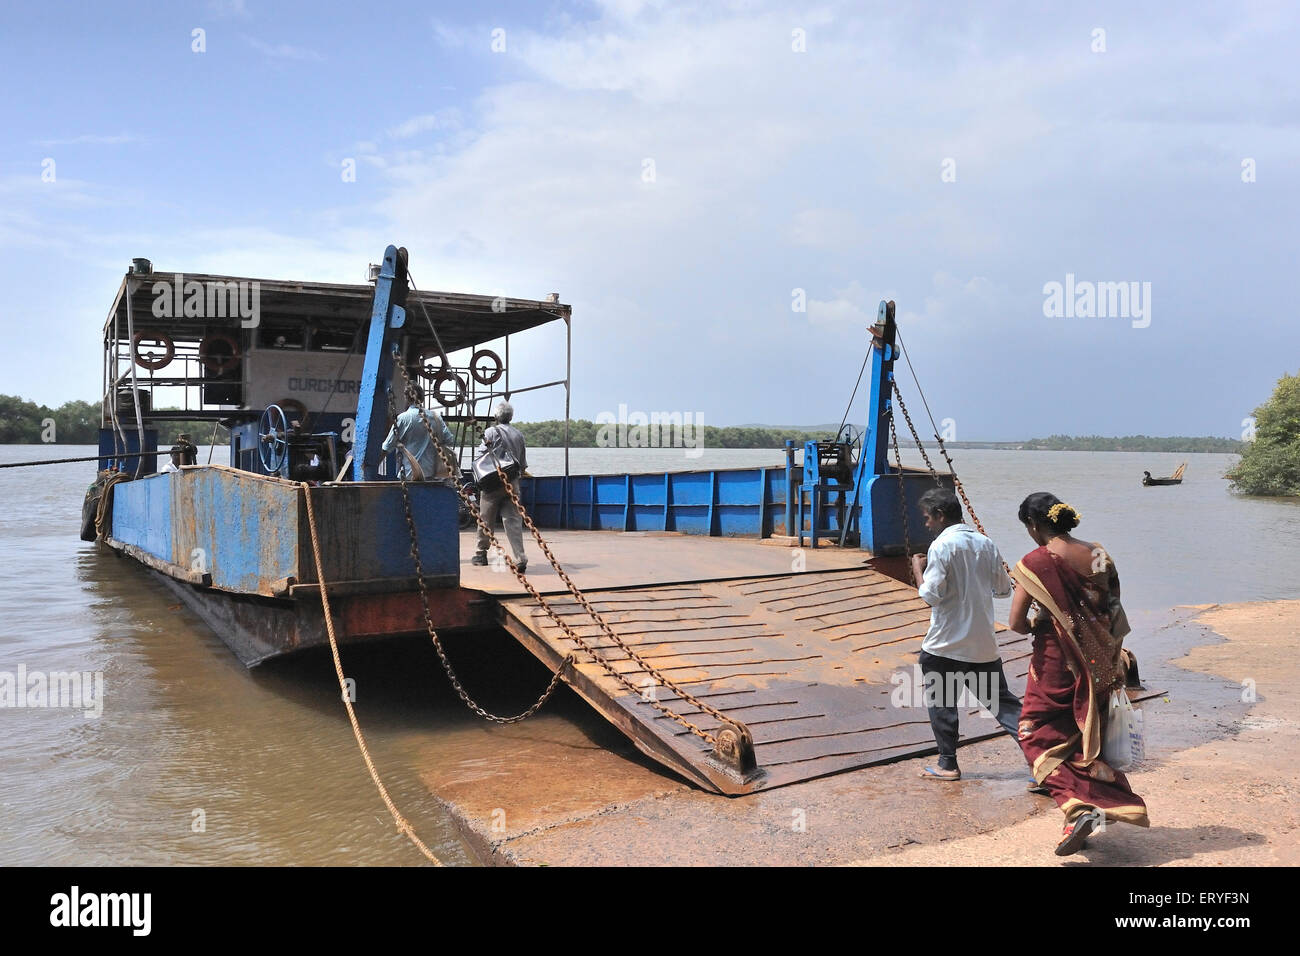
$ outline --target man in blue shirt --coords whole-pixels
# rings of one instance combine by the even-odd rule
[[[1013,585],[994,542],[963,522],[961,506],[954,494],[946,489],[931,489],[920,500],[927,529],[938,532],[925,555],[912,556],[913,575],[920,583],[917,594],[932,607],[930,627],[923,641],[919,661],[924,678],[925,699],[939,754],[937,767],[926,767],[921,775],[932,779],[959,780],[961,776],[956,757],[958,737],[958,697],[965,686],[986,710],[996,713],[997,722],[1017,739],[1021,702],[1008,688],[995,638],[992,597],[1009,597]]]
[[[436,411],[423,409],[424,394],[421,386],[413,385],[410,405],[397,418],[381,447],[386,454],[398,442],[404,447],[406,455],[399,449],[397,464],[399,478],[415,481],[445,479],[448,471],[430,437],[422,417],[427,416],[432,426],[433,433],[444,448],[451,450],[454,446],[454,437]]]

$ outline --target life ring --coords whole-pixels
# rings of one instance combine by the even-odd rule
[[[425,365],[419,370],[418,374],[422,377],[431,381],[436,380],[445,368],[445,366],[440,357],[437,365],[429,364]]]
[[[211,371],[219,373],[231,370],[237,366],[241,358],[241,354],[238,342],[233,338],[223,334],[214,333],[205,336],[202,340],[199,347],[199,358],[202,364]],[[224,343],[230,350],[229,356],[212,355],[212,346],[219,343]]]
[[[276,403],[284,413],[287,422],[291,424],[296,420],[300,425],[305,424],[308,411],[304,403],[294,399],[288,398],[280,400]]]
[[[483,385],[491,385],[501,378],[504,371],[504,366],[499,354],[487,349],[482,349],[474,353],[470,362],[470,372],[475,381]],[[479,366],[480,360],[493,362],[495,366],[493,372],[481,374]]]
[[[467,391],[467,384],[464,379],[449,368],[442,368],[434,378],[432,386],[432,390],[439,403],[445,407],[455,407],[463,402]],[[443,394],[442,385],[449,380],[455,384],[456,393],[450,398]]]
[[[141,331],[135,333],[132,340],[134,361],[142,367],[152,371],[160,370],[170,364],[175,354],[174,342],[169,335],[163,332],[153,332]],[[145,341],[158,343],[164,348],[164,355],[160,358],[152,358],[152,351],[141,353],[140,344]]]

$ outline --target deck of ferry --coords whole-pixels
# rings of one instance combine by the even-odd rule
[[[703,536],[668,532],[630,532],[545,529],[542,534],[561,566],[581,590],[657,586],[666,584],[794,573],[795,560],[801,560],[806,570],[817,571],[864,567],[868,555],[859,549],[826,547],[796,549],[772,539]],[[476,547],[476,532],[461,531],[461,586],[496,595],[526,594],[513,574],[502,564],[500,570],[469,564]],[[528,580],[543,594],[567,589],[525,528],[524,538]],[[498,526],[496,538],[504,547],[507,537]]]

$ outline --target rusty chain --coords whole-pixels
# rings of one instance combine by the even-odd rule
[[[960,496],[977,529],[981,534],[985,534],[985,530],[975,513],[963,486],[955,471],[952,460],[941,437],[936,433],[936,440],[943,455],[948,465],[954,481],[954,485]],[[938,475],[925,450],[900,394],[896,381],[893,381],[893,388],[894,397],[905,418],[914,439],[931,473],[937,483],[941,485]]]
[[[557,668],[549,684],[534,704],[519,714],[512,717],[505,717],[491,713],[474,700],[463,687],[445,651],[432,619],[428,595],[428,590],[418,546],[418,537],[411,504],[408,482],[403,469],[398,467],[398,476],[401,487],[405,517],[409,531],[411,544],[410,551],[414,565],[421,598],[422,611],[426,628],[442,665],[452,686],[466,706],[485,720],[501,724],[510,724],[524,720],[534,715],[550,698],[558,686],[566,669],[572,664],[572,655],[566,656]],[[392,393],[390,388],[387,395],[390,415],[396,420]],[[405,445],[397,438],[396,445],[405,452]],[[429,432],[431,441],[434,437],[430,427]]]
[[[551,605],[519,569],[517,563],[497,542],[494,530],[486,525],[477,504],[454,477],[459,469],[451,454],[436,437],[429,416],[420,407],[421,417],[433,445],[452,476],[456,491],[493,547],[500,551],[505,562],[518,581],[553,622],[599,666],[617,682],[640,697],[642,701],[674,720],[695,735],[712,744],[717,744],[717,737],[655,699],[645,697],[644,688],[637,686],[555,612]],[[643,670],[684,700],[726,725],[738,723],[683,689],[638,654],[615,633],[559,564],[493,454],[497,474],[522,519],[551,565],[573,596],[596,625]],[[397,366],[402,375],[408,399],[414,398],[414,389],[404,365],[398,360]]]
[[[942,482],[921,440],[902,399],[895,379],[891,381],[894,401],[902,412],[907,425],[926,465],[937,486],[942,487]],[[891,413],[891,428],[894,426]]]
[[[900,507],[900,511],[902,518],[904,545],[904,555],[908,571],[909,579],[914,586],[919,586],[912,565],[912,556],[910,544],[910,533],[905,495],[903,469],[897,436],[895,418],[891,407],[889,417],[889,425],[890,437],[895,457],[896,466],[898,473],[898,483]]]
[[[987,536],[986,532],[971,504],[964,487],[957,475],[951,458],[941,436],[936,432],[935,437],[940,450],[947,463],[954,482],[954,486],[960,497],[978,532]],[[903,414],[910,431],[932,476],[941,488],[942,483],[917,433],[902,397],[895,379],[892,386],[894,400]],[[891,409],[891,419],[890,424],[896,455],[898,451],[896,436],[893,432],[894,423]],[[1011,570],[1005,559],[1000,558],[1004,571],[1010,576]],[[905,534],[906,547],[906,516],[904,516]]]

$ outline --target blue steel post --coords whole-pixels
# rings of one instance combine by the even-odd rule
[[[793,536],[794,532],[796,495],[799,495],[798,484],[794,479],[794,466],[795,456],[794,441],[786,438],[785,443],[786,468],[785,532],[787,536]]]
[[[375,284],[371,318],[357,408],[355,439],[353,450],[353,480],[375,480],[378,476],[378,466],[383,454],[380,446],[387,427],[388,397],[393,377],[392,343],[405,322],[406,313],[404,307],[407,294],[407,250],[390,245],[386,249],[380,271]],[[399,411],[406,406],[403,400],[395,402]]]
[[[859,471],[855,482],[859,487],[867,476],[863,466],[869,461],[875,475],[885,474],[887,470],[888,436],[896,345],[895,305],[893,301],[881,301],[878,310],[878,321],[871,331],[873,338],[872,375],[867,418],[867,434],[864,439]]]
[[[846,520],[841,539],[842,544],[848,529],[858,512],[866,486],[872,477],[886,474],[888,467],[888,437],[889,419],[892,412],[893,369],[896,353],[895,302],[881,300],[878,309],[878,321],[872,328],[872,374],[865,434],[854,479],[853,505]],[[861,534],[862,523],[859,519],[860,545],[865,548],[870,548],[869,535]],[[870,499],[868,495],[866,507],[870,508]]]

